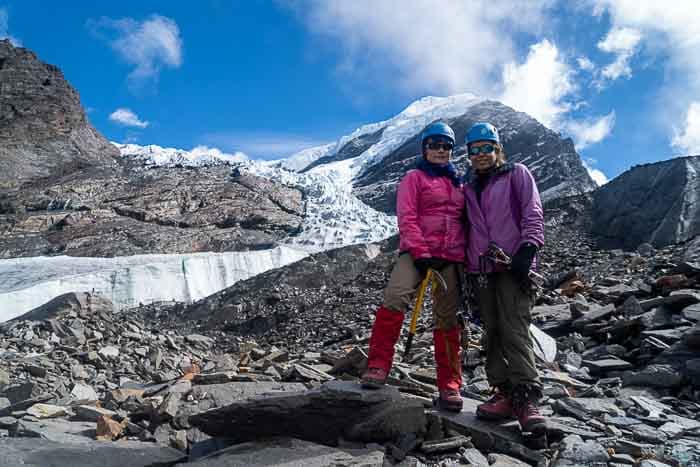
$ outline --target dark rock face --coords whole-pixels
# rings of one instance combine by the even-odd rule
[[[463,144],[468,129],[477,121],[490,121],[498,128],[508,161],[524,163],[531,171],[537,182],[542,198],[546,200],[585,193],[594,190],[596,186],[583,166],[570,138],[564,139],[558,134],[548,129],[531,117],[495,101],[487,101],[471,107],[463,116],[448,120],[456,135],[457,145],[455,152],[455,163],[463,173],[466,169],[468,164],[466,148]],[[362,200],[376,209],[394,214],[397,184],[406,171],[414,167],[419,150],[419,135],[416,135],[381,162],[367,168],[355,181],[356,192]]]
[[[594,206],[592,214],[592,233],[598,237],[598,244],[604,248],[636,248],[640,243],[648,242],[658,247],[687,241],[700,234],[700,156],[678,158],[634,167],[594,192]]]
[[[43,63],[29,50],[15,47],[7,40],[0,40],[0,132],[0,188],[16,186],[27,180],[57,173],[69,173],[89,166],[114,167],[118,151],[101,136],[89,123],[81,106],[78,94],[65,80],[61,72],[57,67]]]
[[[231,251],[270,248],[280,238],[297,231],[302,221],[304,208],[301,191],[248,175],[229,178],[230,168],[225,166],[144,170],[126,165],[123,169],[112,174],[79,173],[51,179],[24,189],[6,193],[3,200],[11,208],[0,214],[0,258],[60,254],[104,257],[151,253],[183,253],[203,251]]]

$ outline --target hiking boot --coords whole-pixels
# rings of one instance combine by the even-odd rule
[[[463,405],[462,397],[459,390],[449,389],[439,391],[439,402],[440,408],[450,411],[457,412],[461,412]]]
[[[477,417],[485,420],[496,421],[513,419],[515,416],[510,398],[504,392],[498,391],[486,402],[477,406],[476,413]]]
[[[368,389],[378,389],[385,385],[388,376],[388,372],[383,369],[379,368],[368,368],[363,374],[361,378],[361,384],[363,388]]]
[[[546,433],[546,418],[540,413],[537,405],[537,401],[541,393],[539,389],[535,387],[518,386],[514,389],[512,398],[513,412],[517,418],[521,426],[522,432],[539,433]]]

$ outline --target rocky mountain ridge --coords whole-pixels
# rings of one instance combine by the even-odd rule
[[[64,78],[59,68],[43,63],[29,50],[13,46],[8,39],[0,40],[0,188],[8,189],[37,178],[69,173],[91,168],[109,171],[115,169],[118,151],[101,136],[87,120],[77,92]]]
[[[633,167],[593,193],[592,232],[597,238],[600,246],[606,248],[614,247],[633,248],[643,242],[649,242],[657,246],[662,246],[689,241],[700,234],[700,156],[688,156]]]

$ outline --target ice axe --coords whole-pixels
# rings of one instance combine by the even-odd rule
[[[406,359],[410,352],[412,345],[413,339],[416,333],[417,322],[424,302],[426,290],[429,283],[432,281],[434,289],[438,283],[446,293],[448,289],[446,281],[439,272],[431,268],[429,268],[424,279],[422,281],[420,285],[411,318],[409,329],[409,333],[406,342],[403,358]]]

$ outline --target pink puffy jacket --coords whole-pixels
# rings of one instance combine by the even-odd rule
[[[397,212],[400,236],[400,252],[408,251],[414,259],[434,257],[456,262],[464,262],[466,241],[465,232],[465,199],[462,187],[455,187],[449,177],[439,176],[432,176],[420,170],[415,169],[408,172],[399,184],[397,196]]]

